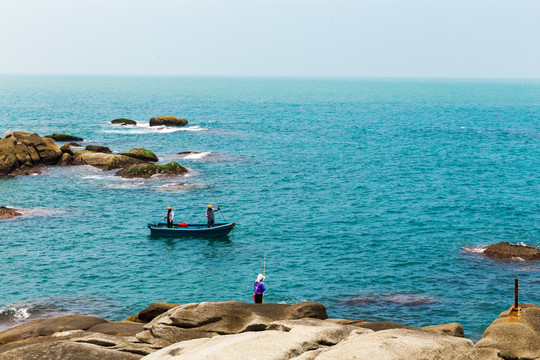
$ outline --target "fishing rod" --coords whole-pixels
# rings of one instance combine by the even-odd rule
[[[212,196],[214,199],[224,220],[226,221],[226,219],[220,207],[219,206],[218,202],[212,190],[212,189],[209,184],[204,174],[204,173],[201,172],[202,175],[212,195]]]
[[[266,252],[265,250],[264,258],[263,273],[263,284],[265,280],[265,275],[266,259]]]

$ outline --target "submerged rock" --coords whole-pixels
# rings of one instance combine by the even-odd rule
[[[112,124],[120,124],[125,126],[126,125],[137,125],[137,122],[133,120],[124,118],[119,118],[111,121]]]
[[[85,150],[94,152],[103,153],[112,153],[112,152],[109,148],[105,146],[93,145],[87,145],[85,149]]]
[[[43,136],[46,138],[50,138],[58,142],[63,141],[61,142],[68,141],[84,141],[84,139],[79,137],[74,136],[67,134],[59,133],[55,133],[53,134]]]
[[[120,153],[120,155],[131,157],[145,161],[157,162],[159,160],[157,156],[151,151],[143,148],[134,148],[124,153]]]
[[[520,304],[521,310],[519,313],[510,313],[510,311],[506,311],[500,314],[499,318],[494,321],[485,331],[481,340],[477,342],[476,346],[480,348],[485,348],[496,349],[500,351],[500,356],[505,359],[516,359],[520,360],[540,358],[540,306],[532,304]]]
[[[501,242],[496,244],[490,245],[485,248],[484,255],[492,259],[500,260],[519,261],[540,261],[540,249],[528,246],[511,244],[507,242]]]
[[[9,208],[4,206],[0,206],[0,219],[7,219],[12,218],[18,216],[22,216],[22,214],[18,212],[18,210],[13,208]]]
[[[135,164],[124,168],[116,173],[116,176],[120,176],[124,178],[149,178],[154,175],[158,174],[171,175],[182,175],[188,172],[188,169],[182,166],[176,162],[171,162],[165,165],[150,164],[146,163]]]
[[[185,119],[180,118],[173,116],[159,116],[157,117],[152,117],[150,120],[150,126],[186,126],[189,122]]]

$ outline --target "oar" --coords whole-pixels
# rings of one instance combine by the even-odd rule
[[[262,281],[264,285],[265,279],[265,275],[266,259],[266,250],[265,253],[264,257],[263,274],[263,279]],[[264,293],[263,291],[262,298],[263,303],[264,301]]]

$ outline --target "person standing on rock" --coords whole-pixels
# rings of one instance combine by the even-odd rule
[[[168,210],[167,215],[163,218],[167,220],[167,226],[168,228],[172,228],[173,227],[174,215],[174,211],[173,211],[171,206],[167,206],[166,210],[167,209]]]
[[[264,280],[265,278],[263,274],[259,274],[254,284],[254,302],[257,303],[262,303],[263,301],[263,294],[266,288],[265,289]]]
[[[206,215],[207,219],[207,226],[209,227],[213,227],[215,224],[215,211],[219,211],[220,209],[219,204],[216,210],[213,209],[213,205],[209,204],[210,205],[207,205]]]

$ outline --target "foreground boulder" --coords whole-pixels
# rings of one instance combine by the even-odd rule
[[[145,326],[145,331],[140,333],[136,336],[141,342],[150,344],[155,347],[163,347],[181,341],[200,338],[209,338],[217,335],[232,334],[253,331],[264,331],[270,323],[277,320],[287,320],[308,318],[326,319],[327,315],[324,305],[312,302],[291,305],[270,303],[262,304],[251,304],[232,301],[215,303],[214,302],[195,304],[189,304],[176,307],[157,317]]]
[[[5,207],[6,206],[0,206],[0,219],[7,219],[12,218],[17,216],[21,216],[22,214],[17,211],[17,209]]]
[[[137,319],[142,322],[147,323],[151,321],[158,316],[166,312],[171,309],[182,305],[177,304],[162,302],[154,302],[146,308],[142,310],[138,313]]]
[[[137,122],[133,120],[124,118],[119,118],[111,121],[112,124],[119,124],[124,126],[127,125],[137,125]]]
[[[20,165],[16,156],[16,150],[15,152],[17,141],[13,138],[2,138],[0,141],[0,175],[5,175],[10,173],[16,169]]]
[[[159,116],[157,117],[152,117],[150,120],[150,126],[186,126],[189,122],[185,119],[180,118],[173,116]]]
[[[496,244],[490,245],[485,248],[484,255],[492,259],[498,260],[521,261],[540,261],[540,249],[528,246],[522,245],[511,244],[507,242],[501,242]]]
[[[165,165],[161,165],[144,163],[137,164],[126,167],[116,173],[116,176],[120,176],[124,178],[149,178],[156,174],[171,175],[182,175],[187,173],[190,171],[188,169],[180,165],[176,162],[172,162]]]
[[[74,141],[84,141],[84,139],[79,137],[74,136],[67,134],[62,134],[55,133],[53,134],[43,136],[46,138],[50,138],[57,142]]]
[[[247,359],[270,360],[302,359],[333,360],[361,359],[370,360],[378,359],[399,360],[411,359],[420,360],[434,359],[441,360],[478,360],[476,349],[470,340],[418,331],[403,329],[386,330],[375,332],[369,329],[358,328],[315,319],[277,321],[268,324],[266,332],[250,332],[199,339],[173,344],[145,357],[146,360],[168,359],[172,360],[193,359]]]
[[[145,161],[156,162],[159,160],[157,156],[151,151],[143,148],[134,148],[124,153],[120,153],[120,155],[131,157]]]
[[[527,360],[540,358],[540,306],[532,304],[520,304],[521,308],[520,314],[507,311],[503,312],[485,331],[481,340],[475,345],[479,348],[489,348],[499,350],[502,358],[506,359]]]
[[[72,330],[85,330],[95,325],[107,322],[106,320],[97,317],[76,315],[70,315],[58,318],[40,319],[31,321],[0,333],[0,345],[24,339],[51,335],[57,332]]]

